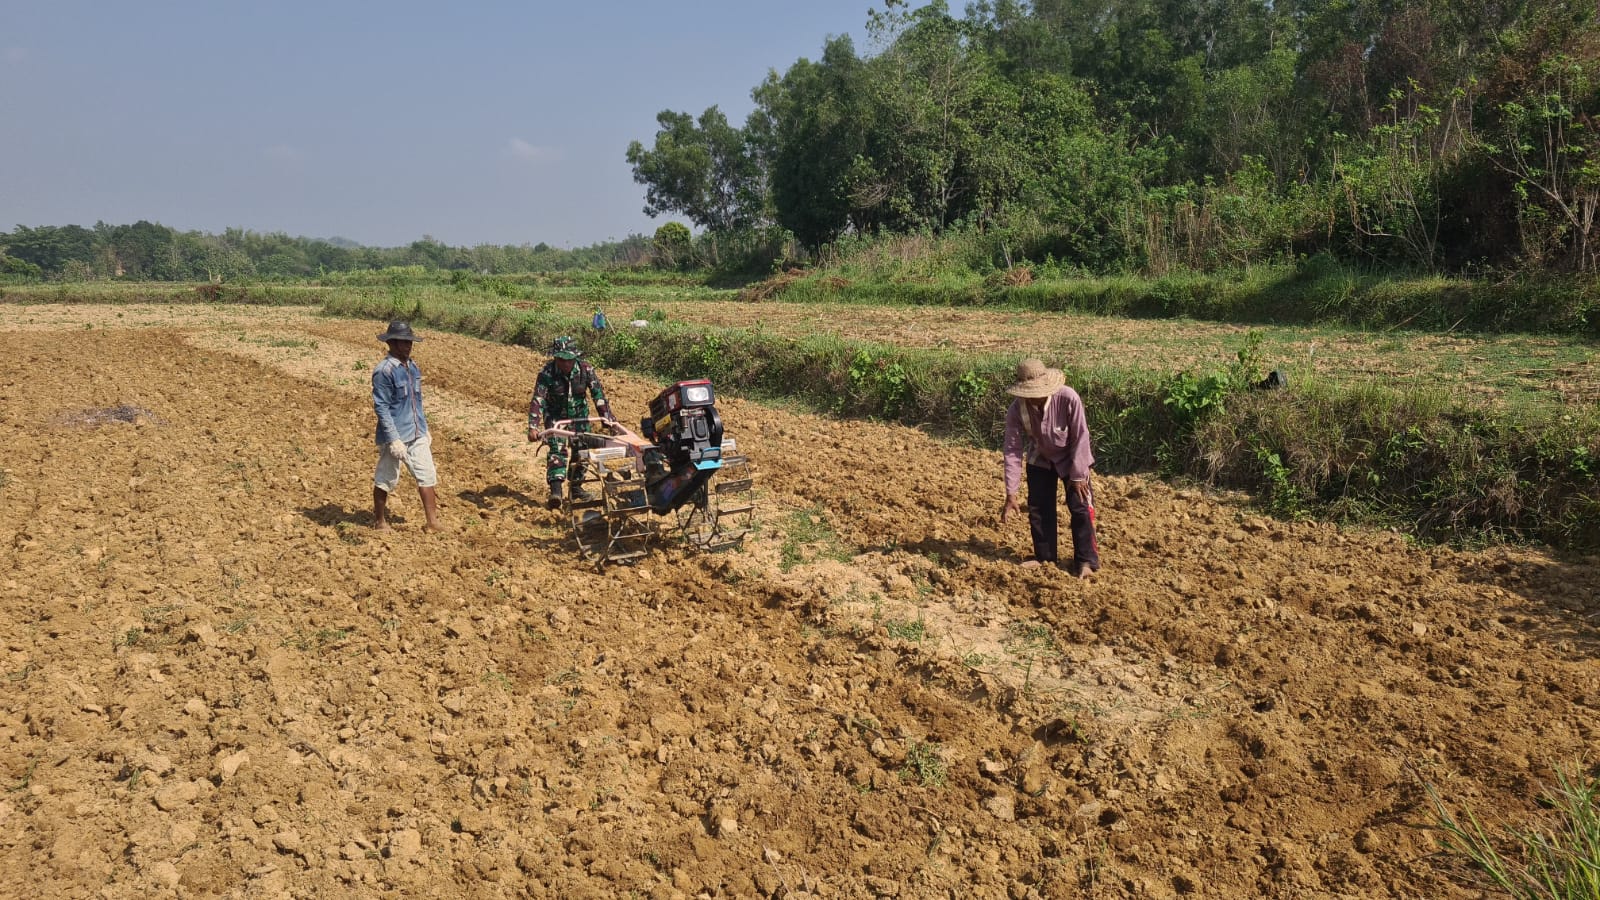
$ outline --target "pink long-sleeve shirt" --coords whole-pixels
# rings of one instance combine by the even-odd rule
[[[1063,386],[1046,400],[1041,416],[1034,415],[1026,400],[1019,398],[1013,401],[1007,411],[1003,444],[1004,478],[1007,496],[1016,494],[1020,487],[1024,463],[1054,468],[1060,476],[1069,481],[1086,481],[1094,461],[1081,397],[1070,386]]]

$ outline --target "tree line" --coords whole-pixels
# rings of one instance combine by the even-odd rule
[[[11,233],[0,232],[0,275],[25,278],[170,280],[310,279],[336,273],[420,266],[430,269],[468,271],[483,274],[565,271],[644,263],[651,250],[650,240],[640,236],[573,249],[554,248],[544,243],[517,246],[484,244],[471,247],[452,247],[426,236],[403,247],[376,248],[338,239],[325,240],[229,228],[219,235],[177,229],[141,220],[130,225],[17,226]]]
[[[789,234],[816,255],[847,240],[888,235],[982,234],[990,266],[1045,259],[1089,272],[1218,270],[1318,254],[1374,266],[1428,272],[1593,271],[1597,264],[1596,214],[1600,209],[1600,37],[1593,0],[984,0],[955,15],[943,1],[913,8],[903,0],[868,13],[866,53],[846,35],[827,40],[818,59],[800,59],[753,88],[755,109],[737,126],[715,105],[699,114],[662,110],[653,143],[632,142],[626,154],[650,215],[681,214],[709,235]]]

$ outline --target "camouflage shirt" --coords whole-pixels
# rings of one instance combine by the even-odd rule
[[[530,428],[538,428],[555,421],[589,416],[585,394],[592,396],[596,411],[601,417],[611,418],[612,414],[596,371],[590,363],[581,360],[576,361],[569,374],[562,375],[555,360],[551,360],[540,371],[529,407],[528,422]]]

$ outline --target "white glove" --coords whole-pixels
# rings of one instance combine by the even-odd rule
[[[388,443],[386,447],[387,452],[398,460],[405,461],[408,455],[407,445],[402,440],[395,440]]]

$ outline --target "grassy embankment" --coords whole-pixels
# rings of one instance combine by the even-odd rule
[[[329,288],[308,284],[250,283],[231,284],[150,282],[60,282],[44,284],[0,285],[0,302],[26,304],[67,303],[121,304],[166,303],[219,303],[274,306],[319,305],[329,293]]]
[[[1152,470],[1255,491],[1275,513],[1397,527],[1430,538],[1460,540],[1535,539],[1570,548],[1600,548],[1600,421],[1591,404],[1525,403],[1512,406],[1474,401],[1444,386],[1396,389],[1366,381],[1319,378],[1293,384],[1287,391],[1251,390],[1268,366],[1259,336],[1236,335],[1229,360],[1175,372],[1145,357],[1067,374],[1085,398],[1102,470]],[[620,328],[584,338],[590,356],[599,366],[631,368],[665,378],[708,377],[743,393],[796,400],[835,414],[897,421],[978,445],[996,446],[1015,353],[890,346],[818,329],[802,336],[757,327],[723,328],[666,320],[644,329]],[[534,347],[586,327],[587,318],[556,312],[552,294],[514,307],[470,290],[411,290],[333,295],[324,306],[330,313],[379,319],[402,314],[421,324]],[[672,300],[631,292],[659,320]],[[613,295],[611,318],[621,321],[628,299]],[[606,298],[593,291],[580,299],[586,305]]]
[[[1183,272],[1159,277],[1082,275],[1028,267],[972,271],[971,260],[947,258],[911,237],[875,243],[826,268],[776,278],[756,289],[771,298],[809,303],[832,301],[876,305],[979,306],[994,305],[1053,312],[1072,311],[1128,317],[1182,317],[1221,322],[1265,324],[1339,323],[1365,327],[1407,327],[1432,331],[1461,329],[1600,335],[1600,281],[1568,277],[1475,278],[1367,272],[1321,254],[1295,264],[1261,265],[1224,273]]]

